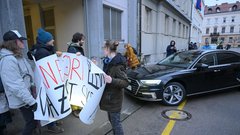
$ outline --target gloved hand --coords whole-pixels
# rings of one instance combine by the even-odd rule
[[[31,106],[30,107],[33,112],[35,112],[37,109],[37,103],[36,103]]]

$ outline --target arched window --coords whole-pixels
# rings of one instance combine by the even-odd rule
[[[216,12],[220,12],[220,8],[218,6],[216,9]]]
[[[208,8],[208,12],[212,12],[212,8]]]
[[[237,9],[237,5],[233,5],[232,10],[232,11],[236,11]]]

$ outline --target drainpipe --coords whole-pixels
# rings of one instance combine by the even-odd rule
[[[141,39],[141,35],[142,27],[141,29],[142,21],[141,22],[142,14],[142,7],[141,9],[142,4],[142,0],[138,0],[138,10],[137,8],[138,12],[138,26],[139,24],[138,29],[138,48],[137,46],[139,54],[141,54],[142,53],[141,48],[142,48]]]
[[[187,43],[190,43],[191,39],[192,26],[193,16],[193,0],[191,0],[191,12],[190,19],[191,17],[190,27],[189,38],[189,42]]]

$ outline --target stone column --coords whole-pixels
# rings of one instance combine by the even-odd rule
[[[10,30],[18,30],[22,36],[26,37],[25,24],[24,20],[23,5],[22,0],[1,0],[0,3],[0,42],[4,41],[3,40],[2,37],[4,33]],[[25,44],[25,48],[24,52],[26,52],[28,50],[27,43],[26,41]]]
[[[103,1],[101,0],[84,0],[84,8],[85,24],[85,28],[87,44],[87,53],[89,57],[94,56],[98,57],[99,58],[103,56],[102,51],[102,47],[104,43],[104,38],[103,13]]]

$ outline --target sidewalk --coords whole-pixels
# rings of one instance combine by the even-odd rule
[[[57,135],[103,135],[109,133],[111,130],[111,126],[108,120],[106,111],[98,110],[96,117],[93,124],[91,125],[87,125],[83,124],[80,120],[72,115],[70,115],[63,119],[64,124],[61,126],[64,128],[65,132]],[[9,135],[21,135],[21,131],[23,128],[24,124],[23,119],[19,111],[15,109],[14,114],[13,121],[15,121],[8,125],[8,131]],[[136,100],[134,100],[126,95],[125,95],[122,112],[121,119],[123,120],[125,119],[141,107],[139,103],[136,103]],[[42,127],[42,135],[56,135],[48,133],[46,127]]]

